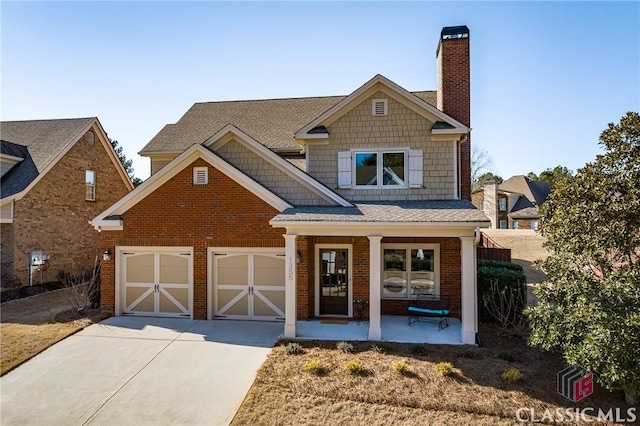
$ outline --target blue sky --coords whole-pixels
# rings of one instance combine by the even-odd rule
[[[561,165],[576,170],[601,152],[597,139],[609,122],[616,122],[628,111],[640,111],[640,2],[188,2],[1,2],[1,119],[18,120],[97,116],[111,138],[119,140],[128,158],[133,159],[136,177],[148,178],[149,160],[136,154],[166,124],[176,122],[194,102],[349,94],[379,72],[407,90],[433,90],[436,86],[435,50],[441,27],[466,24],[471,32],[472,144],[491,154],[495,172],[504,178]]]

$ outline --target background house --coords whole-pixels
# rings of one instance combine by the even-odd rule
[[[475,267],[478,227],[487,227],[490,221],[470,203],[470,144],[469,31],[466,26],[442,29],[436,56],[439,71],[438,91],[410,92],[379,74],[346,96],[196,103],[174,124],[166,125],[140,152],[151,159],[152,177],[93,219],[93,225],[101,231],[103,248],[114,253],[113,261],[102,264],[102,310],[118,315],[150,315],[213,319],[284,320],[286,337],[297,337],[296,321],[326,317],[353,318],[353,300],[368,299],[369,339],[381,339],[381,314],[404,314],[419,294],[450,301],[451,314],[461,320],[460,342],[474,343],[477,329]]]
[[[130,191],[133,187],[97,118],[80,118],[55,120],[9,121],[0,123],[2,177],[1,182],[1,268],[3,288],[56,281],[58,273],[78,273],[93,267],[95,255],[100,254],[100,237],[89,223],[90,219]]]
[[[512,177],[500,184],[488,184],[478,190],[473,192],[472,197],[473,204],[491,219],[491,229],[528,229],[537,230],[541,224],[539,208],[546,200],[550,192],[549,182],[543,181],[534,181],[523,175],[518,175]]]

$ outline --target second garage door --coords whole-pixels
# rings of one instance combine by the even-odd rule
[[[257,320],[284,320],[285,292],[285,258],[283,249],[210,249],[210,277],[212,281],[212,318],[246,319]]]

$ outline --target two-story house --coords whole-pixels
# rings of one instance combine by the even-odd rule
[[[540,208],[550,194],[550,184],[545,181],[534,181],[523,175],[516,175],[499,184],[490,183],[472,193],[472,203],[491,219],[491,229],[523,229],[538,230],[541,224]]]
[[[101,256],[100,237],[88,222],[131,190],[133,186],[98,119],[90,118],[14,121],[0,122],[0,160],[2,165],[0,211],[0,252],[3,289],[57,281],[61,274],[81,274],[94,266],[96,256]]]
[[[200,319],[284,320],[285,337],[296,337],[297,321],[327,317],[353,318],[355,300],[368,300],[369,339],[381,340],[381,314],[406,314],[408,305],[419,295],[448,298],[452,315],[461,319],[461,343],[474,343],[477,330],[476,247],[480,227],[489,227],[489,220],[470,203],[470,133],[469,29],[465,26],[443,28],[437,49],[438,91],[410,92],[379,74],[347,96],[195,103],[177,123],[165,126],[140,152],[151,159],[152,177],[94,219],[92,224],[101,231],[104,250],[113,257],[102,265],[102,310],[118,315],[179,316]]]

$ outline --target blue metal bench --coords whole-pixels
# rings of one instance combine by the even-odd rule
[[[428,322],[437,323],[440,330],[449,326],[449,316],[450,312],[448,308],[449,307],[448,298],[445,296],[440,296],[439,298],[418,296],[414,304],[408,307],[408,324],[410,325],[416,322]]]

